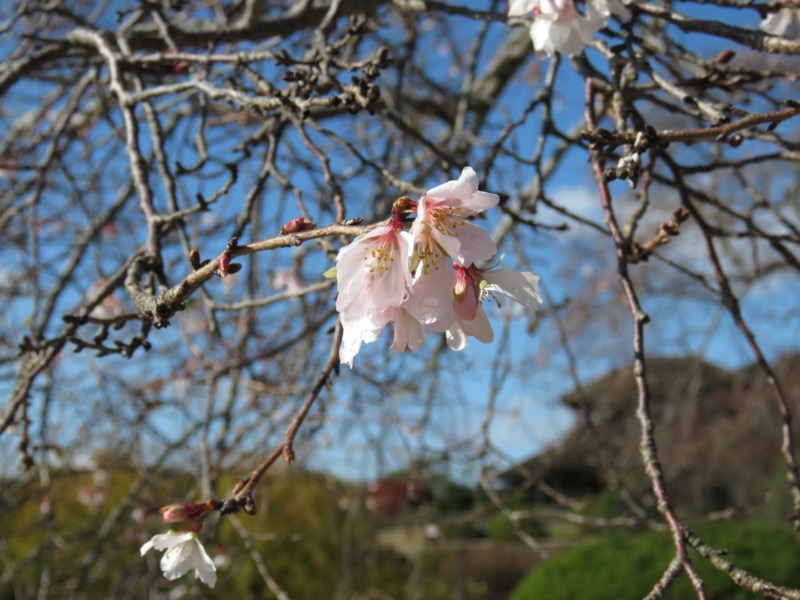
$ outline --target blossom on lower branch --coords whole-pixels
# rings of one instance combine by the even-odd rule
[[[166,578],[170,580],[176,579],[186,574],[189,570],[194,569],[196,577],[210,587],[214,587],[217,579],[216,568],[213,562],[206,552],[196,533],[190,531],[186,532],[176,532],[170,531],[165,534],[158,534],[141,547],[140,553],[143,557],[152,548],[165,551],[161,559],[160,566]]]
[[[488,343],[494,338],[491,325],[479,303],[493,292],[502,293],[529,308],[536,308],[541,301],[537,288],[538,278],[531,273],[520,273],[511,269],[483,270],[477,268],[474,263],[491,259],[498,252],[495,243],[485,231],[467,219],[498,204],[498,195],[478,190],[478,179],[474,170],[466,166],[459,178],[431,189],[416,203],[405,197],[396,202],[389,222],[356,239],[339,251],[335,270],[339,293],[336,304],[344,332],[339,353],[340,361],[351,366],[363,343],[374,342],[389,323],[394,325],[393,348],[399,352],[409,349],[416,351],[422,347],[427,333],[445,333],[451,349],[461,350],[469,336]],[[408,233],[404,231],[406,214],[417,213]]]

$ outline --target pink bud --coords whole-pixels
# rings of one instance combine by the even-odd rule
[[[230,261],[231,259],[230,255],[227,251],[219,258],[219,265],[218,269],[221,276],[224,277],[228,274],[229,270]]]
[[[163,518],[166,523],[185,522],[193,521],[203,516],[208,509],[207,504],[185,503],[179,503],[166,506],[159,510]]]
[[[480,305],[480,300],[478,290],[473,277],[469,270],[454,264],[456,278],[456,282],[453,293],[454,297],[453,307],[458,315],[465,320],[471,321],[475,319]]]
[[[316,223],[304,217],[300,217],[298,218],[294,218],[287,222],[281,229],[281,235],[306,231],[316,228]]]

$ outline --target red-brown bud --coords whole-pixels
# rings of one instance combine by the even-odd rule
[[[226,250],[222,255],[219,260],[219,264],[218,268],[219,274],[223,277],[229,274],[229,269],[231,258],[230,254]]]
[[[304,217],[300,217],[298,218],[294,218],[287,222],[281,229],[281,235],[286,235],[292,233],[296,233],[304,231],[308,231],[316,228],[316,223]]]
[[[166,523],[182,523],[196,520],[204,515],[209,509],[207,504],[185,503],[178,503],[163,507],[159,511]]]

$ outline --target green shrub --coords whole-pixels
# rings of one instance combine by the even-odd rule
[[[638,536],[617,534],[565,551],[529,573],[512,593],[511,600],[547,599],[552,600],[583,598],[618,600],[641,598],[647,595],[666,569],[674,554],[671,537],[668,532],[650,532]],[[784,586],[800,587],[800,544],[787,526],[753,522],[714,522],[697,526],[697,533],[707,543],[716,549],[728,549],[727,560],[756,576]],[[709,600],[751,600],[755,595],[738,587],[727,575],[716,570],[704,559],[690,549],[690,557],[704,581]],[[690,582],[682,575],[664,597],[672,600],[694,597]]]
[[[432,514],[437,515],[449,515],[455,513],[461,513],[469,510],[475,505],[475,492],[470,488],[453,481],[446,481],[440,488],[436,490],[429,505]]]
[[[502,513],[498,512],[488,519],[484,528],[487,537],[492,540],[497,541],[518,541],[519,537],[513,523],[509,517]],[[535,538],[540,538],[545,536],[545,532],[538,522],[529,518],[521,521],[521,527],[524,532]]]

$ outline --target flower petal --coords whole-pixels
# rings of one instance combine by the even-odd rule
[[[491,259],[497,252],[497,247],[494,241],[488,233],[474,224],[465,221],[458,227],[458,237],[446,235],[435,229],[432,234],[436,241],[459,266],[468,267],[478,262]]]
[[[166,579],[173,580],[186,574],[189,570],[194,569],[196,577],[212,588],[216,582],[216,569],[213,562],[208,555],[198,537],[194,532],[184,532],[180,533],[168,532],[168,533],[155,535],[152,539],[143,545],[140,551],[142,555],[153,548],[165,551],[160,560],[160,567]]]
[[[486,192],[478,191],[479,182],[476,172],[470,167],[465,167],[458,180],[452,180],[428,190],[424,196],[438,205],[467,208],[473,215],[498,205],[500,196]]]
[[[446,332],[446,336],[448,347],[452,350],[459,351],[467,345],[468,337],[474,337],[479,341],[486,343],[492,342],[494,338],[492,327],[484,310],[479,307],[475,319],[471,321],[460,319],[449,328]]]
[[[150,549],[154,548],[158,550],[165,550],[177,545],[185,542],[192,538],[194,534],[190,532],[177,533],[177,532],[170,531],[165,534],[156,534],[140,548],[140,555],[142,556],[147,553]]]
[[[197,541],[198,548],[192,557],[192,565],[195,571],[195,576],[208,586],[214,588],[217,580],[216,567],[215,563],[209,556],[200,542]]]
[[[352,368],[354,358],[358,353],[362,344],[376,341],[380,333],[388,322],[386,315],[368,314],[353,318],[343,312],[340,316],[343,329],[343,336],[339,351],[340,362]]]
[[[488,343],[492,342],[494,338],[492,326],[484,310],[479,307],[475,319],[471,320],[462,320],[461,324],[466,335],[474,338],[483,343]]]
[[[508,16],[514,17],[515,16],[522,16],[531,13],[537,6],[536,0],[510,0],[508,7]]]
[[[491,284],[484,289],[503,294],[522,305],[536,310],[542,301],[538,291],[539,277],[530,272],[521,272],[508,268],[489,270],[482,272],[482,276]]]
[[[467,344],[467,337],[460,323],[455,323],[445,332],[448,348],[454,351],[461,351]]]
[[[763,19],[759,27],[763,31],[772,35],[779,36],[783,36],[792,23],[795,18],[800,19],[800,9],[784,8],[774,12],[768,13],[767,17]]]
[[[438,270],[432,270],[427,274],[422,273],[418,268],[418,274],[414,281],[408,300],[401,306],[406,310],[429,331],[443,332],[455,321],[456,315],[453,306],[453,290],[457,279],[449,263]]]
[[[479,183],[477,175],[472,167],[465,167],[460,175],[458,180],[452,180],[439,185],[427,191],[425,195],[427,198],[441,201],[456,198],[469,197],[478,190]]]
[[[408,311],[403,308],[395,309],[394,322],[394,336],[392,348],[399,352],[404,352],[407,347],[415,352],[424,346],[425,340],[425,331],[420,322],[413,317]]]
[[[160,566],[166,579],[172,580],[176,579],[186,574],[192,567],[192,555],[194,551],[194,543],[190,541],[175,545],[167,550],[163,555],[160,562]]]

